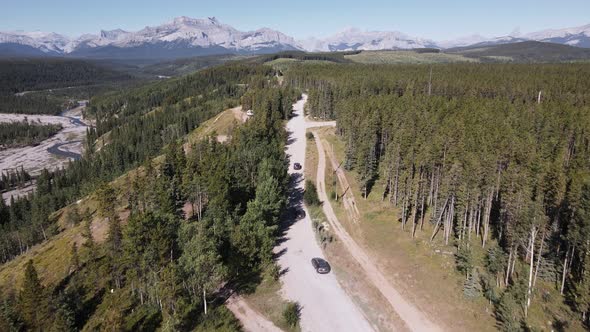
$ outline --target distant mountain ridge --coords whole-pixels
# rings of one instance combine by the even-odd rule
[[[541,41],[585,48],[590,48],[590,24],[578,27],[562,29],[552,29],[520,35],[489,38],[475,35],[448,41],[435,41],[412,36],[396,31],[364,31],[357,29],[348,29],[323,39],[310,38],[301,42],[278,31],[266,28],[244,32],[222,23],[213,17],[196,19],[183,16],[158,26],[146,27],[138,31],[112,30],[101,30],[99,34],[85,34],[76,38],[70,38],[56,33],[40,32],[0,32],[0,55],[17,56],[65,56],[99,58],[175,58],[202,55],[227,54],[260,54],[291,50],[318,51],[323,52],[369,50],[430,48],[443,49],[478,45],[482,46],[512,43],[526,41]]]
[[[228,25],[220,23],[216,18],[196,19],[183,16],[176,18],[170,22],[154,27],[147,27],[134,33],[120,29],[107,31],[103,30],[97,35],[87,34],[72,39],[55,33],[33,32],[0,32],[0,44],[13,44],[28,46],[37,49],[47,55],[67,55],[81,57],[153,57],[172,58],[195,55],[227,53],[248,54],[268,53],[287,50],[301,50],[294,39],[280,32],[266,28],[245,32],[240,31]]]

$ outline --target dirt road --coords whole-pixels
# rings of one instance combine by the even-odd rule
[[[234,294],[225,303],[226,307],[237,317],[246,332],[281,332],[282,330],[277,327],[265,317],[250,307],[247,302],[240,297]]]
[[[368,280],[380,291],[410,330],[415,331],[440,331],[443,330],[430,320],[416,307],[411,303],[404,299],[400,293],[396,290],[372,261],[364,249],[359,246],[340,223],[333,210],[325,190],[325,181],[326,159],[324,148],[317,133],[314,134],[318,155],[317,185],[319,198],[323,202],[322,207],[327,219],[333,231],[348,250],[350,254],[360,265],[364,271]]]
[[[341,287],[333,273],[322,275],[316,273],[310,262],[313,257],[325,257],[316,239],[309,215],[306,209],[306,217],[295,222],[287,229],[282,242],[274,249],[279,257],[278,262],[282,269],[282,288],[283,296],[290,300],[299,302],[302,307],[300,324],[302,331],[368,331],[374,330],[361,311],[353,302]],[[306,131],[306,124],[303,115],[303,108],[308,96],[304,95],[303,99],[294,104],[294,117],[286,124],[290,135],[286,153],[290,156],[290,165],[289,172],[292,176],[292,194],[289,202],[294,206],[305,209],[301,202],[304,183],[303,175],[305,167]],[[292,166],[294,162],[298,162],[303,166],[303,170],[295,171]]]

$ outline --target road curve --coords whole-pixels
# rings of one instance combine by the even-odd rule
[[[314,132],[314,136],[318,153],[317,186],[319,199],[323,202],[322,207],[328,221],[333,231],[342,242],[350,254],[359,264],[365,273],[366,278],[376,287],[387,300],[408,328],[413,331],[442,331],[442,329],[433,322],[422,312],[415,306],[404,298],[391,284],[366,253],[347,232],[337,218],[333,210],[325,189],[325,179],[326,159],[324,150],[318,134]]]
[[[302,307],[300,324],[302,331],[320,331],[324,332],[333,331],[370,331],[374,330],[361,311],[341,287],[333,273],[322,275],[316,273],[310,262],[313,257],[324,257],[315,235],[308,212],[306,217],[295,222],[286,230],[283,238],[275,249],[282,272],[281,280],[283,296],[290,300],[298,302]],[[304,183],[303,175],[305,167],[306,131],[306,125],[303,115],[303,109],[308,97],[304,94],[302,99],[293,105],[294,111],[294,116],[287,124],[287,129],[290,135],[286,151],[290,159],[289,172],[292,178],[290,204],[306,210],[301,201]],[[301,170],[295,171],[292,166],[294,162],[299,162],[302,166]]]

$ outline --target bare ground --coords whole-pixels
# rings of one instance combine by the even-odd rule
[[[257,311],[250,307],[248,303],[241,297],[234,294],[225,303],[226,307],[232,312],[241,323],[243,328],[247,332],[281,332],[281,330],[265,317]]]

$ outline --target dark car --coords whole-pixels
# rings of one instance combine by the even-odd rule
[[[321,258],[319,258],[315,257],[317,258],[312,258],[311,262],[317,273],[322,274],[326,274],[330,272],[331,268],[328,262]]]
[[[301,170],[302,168],[301,164],[299,163],[294,163],[293,167],[294,167],[295,170]]]
[[[306,214],[304,210],[300,209],[302,210],[297,210],[296,213],[296,217],[298,220],[301,219],[305,218]]]

